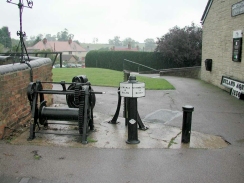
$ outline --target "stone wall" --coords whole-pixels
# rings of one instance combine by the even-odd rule
[[[244,81],[244,47],[242,43],[242,62],[232,62],[232,57],[233,31],[240,30],[244,30],[244,14],[239,15],[234,17],[231,16],[231,6],[241,0],[213,0],[213,2],[205,21],[203,25],[203,37],[202,54],[202,58],[201,79],[213,84],[221,88],[224,88],[220,83],[223,75],[242,81]],[[212,71],[206,71],[205,66],[205,59],[212,59]]]
[[[14,129],[29,122],[31,118],[30,111],[31,110],[28,98],[27,97],[27,88],[30,82],[30,67],[26,64],[14,64],[2,65],[0,67],[0,140],[5,133],[7,129]],[[52,61],[48,58],[39,58],[28,63],[32,66],[33,76],[33,81],[39,80],[42,81],[52,81]],[[52,95],[45,95],[45,99],[48,105],[52,104]],[[43,84],[43,88],[48,89],[52,89],[52,84]]]
[[[161,75],[159,76],[176,76],[181,77],[194,78],[199,79],[201,74],[200,75],[201,71],[201,66],[197,66],[193,67],[189,67],[179,68],[167,69],[161,70],[159,74]]]

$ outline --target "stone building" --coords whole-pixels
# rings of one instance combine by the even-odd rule
[[[201,19],[203,27],[202,57],[201,79],[219,87],[225,89],[231,88],[230,83],[234,85],[232,81],[242,84],[244,83],[244,48],[243,44],[244,16],[244,1],[236,0],[209,0],[207,4],[204,12]],[[226,84],[222,82],[222,77],[227,78]],[[239,88],[244,95],[244,85]],[[205,68],[205,63],[210,64],[211,68]]]

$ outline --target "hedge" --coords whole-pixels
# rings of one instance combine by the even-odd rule
[[[123,59],[125,59],[150,67],[157,70],[172,68],[183,67],[187,67],[192,66],[188,64],[184,65],[179,65],[168,59],[163,57],[165,56],[161,53],[153,52],[142,52],[122,51],[91,51],[87,53],[86,58],[86,67],[104,68],[114,70],[120,71],[127,70],[136,72],[141,71],[150,71],[151,69],[128,62]]]

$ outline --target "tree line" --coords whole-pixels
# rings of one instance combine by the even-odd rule
[[[160,52],[164,54],[167,58],[172,60],[175,62],[180,64],[184,62],[190,62],[200,66],[201,62],[202,38],[202,28],[196,24],[192,23],[190,26],[186,26],[182,28],[176,26],[172,28],[165,34],[159,38],[158,37],[156,43],[154,39],[150,38],[145,39],[144,42],[145,44],[144,51],[149,51]],[[66,27],[64,30],[59,32],[56,35],[46,34],[47,35],[39,34],[36,36],[30,36],[29,40],[25,37],[26,46],[33,46],[38,42],[45,38],[50,41],[67,41],[74,38],[74,34],[70,33]],[[4,48],[12,48],[13,46],[17,47],[18,40],[12,39],[8,30],[8,27],[2,27],[0,30],[0,52],[2,52]],[[140,43],[129,37],[121,41],[119,36],[115,36],[114,38],[108,40],[108,44],[115,46],[126,46],[130,43],[132,48],[136,47]],[[97,43],[99,38],[94,38],[92,43]],[[100,51],[105,51],[109,50],[109,48],[104,48]],[[72,40],[80,44],[82,44],[77,40]]]
[[[5,26],[1,28],[0,31],[0,51],[2,50],[3,52],[4,48],[11,48],[12,46],[11,38],[10,33],[8,29],[9,28]]]

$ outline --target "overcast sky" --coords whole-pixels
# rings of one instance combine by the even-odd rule
[[[33,0],[33,9],[24,8],[23,13],[23,30],[27,35],[28,37],[40,34],[50,34],[55,35],[59,32],[67,28],[70,33],[74,34],[74,40],[78,40],[81,42],[92,43],[93,38],[98,38],[98,43],[108,43],[108,39],[112,39],[116,36],[119,36],[121,41],[126,38],[129,37],[141,43],[143,43],[146,38],[153,38],[156,42],[156,38],[164,35],[168,30],[176,25],[182,27],[189,25],[193,22],[199,25],[203,13],[208,0],[124,0],[120,1],[116,0]],[[18,38],[15,33],[20,30],[19,21],[19,11],[18,6],[7,3],[6,0],[0,0],[0,29],[4,26],[8,26],[12,38]],[[12,0],[13,3],[18,3],[20,0]],[[23,0],[24,4],[27,5],[26,0]]]

